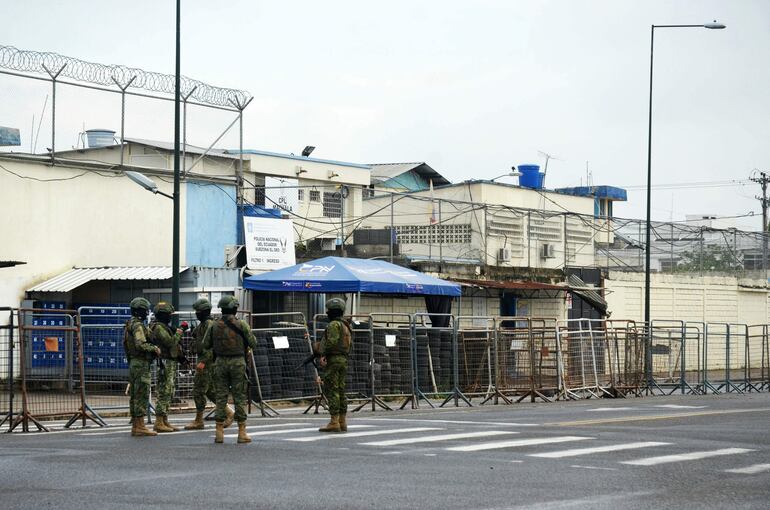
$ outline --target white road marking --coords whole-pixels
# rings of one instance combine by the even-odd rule
[[[730,469],[724,471],[730,473],[745,474],[755,474],[767,471],[770,471],[770,464],[758,464],[749,466],[742,468]]]
[[[288,426],[309,425],[306,423],[276,423],[274,424],[246,426],[247,430],[250,430],[266,428],[272,428]],[[130,427],[124,427],[123,430],[115,430],[112,428],[106,432],[100,432],[82,433],[79,435],[90,436],[97,436],[117,434],[124,434],[128,431]],[[182,430],[172,433],[176,435],[202,432],[206,431],[210,433],[214,429],[211,427],[207,427],[206,429],[194,430]],[[148,425],[148,429],[152,427]]]
[[[595,466],[577,465],[572,465],[569,467],[575,468],[579,468],[593,470],[605,470],[614,471],[618,469],[614,468],[600,467]]]
[[[427,453],[425,454],[424,455],[424,456],[433,457],[437,456],[437,454],[433,453]]]
[[[540,424],[532,423],[502,422],[489,422],[479,421],[457,420],[424,419],[400,418],[373,418],[369,421],[392,421],[413,423],[418,422],[442,424],[478,425],[501,426],[533,427],[541,426]]]
[[[682,405],[670,404],[667,404],[663,405],[658,405],[652,406],[657,408],[680,409],[701,409],[709,407],[707,406],[702,406]]]
[[[610,452],[666,445],[671,443],[659,442],[635,442],[622,444],[601,446],[592,448],[572,449],[564,450],[560,451],[531,454],[528,456],[544,458],[558,458],[569,457],[599,453]]]
[[[335,438],[344,438],[359,437],[392,434],[428,431],[442,429],[429,427],[411,427],[413,428],[393,429],[385,429],[368,431],[352,433],[330,434],[317,435],[286,439],[289,441],[304,442],[309,442],[318,441]]]
[[[481,437],[515,434],[520,433],[515,431],[480,431],[472,432],[426,436],[411,438],[404,438],[373,442],[359,443],[360,445],[371,446],[392,446],[408,444],[432,442]]]
[[[709,451],[703,451],[646,458],[630,461],[621,462],[621,464],[644,466],[651,466],[661,464],[708,458],[713,457],[746,453],[756,451],[752,449],[736,448],[728,448]]]
[[[270,430],[253,432],[249,432],[249,436],[263,436],[294,433],[301,432],[311,432],[313,431],[318,432],[318,427],[308,427],[306,428],[288,429],[274,430]],[[367,428],[372,427],[371,425],[349,425],[349,428]],[[227,438],[234,438],[238,436],[236,432],[235,434],[225,434],[224,437]]]
[[[625,411],[640,410],[639,408],[629,407],[603,407],[601,408],[597,408],[589,409],[586,411],[591,412],[604,412],[621,411]]]
[[[449,451],[468,452],[507,448],[529,446],[576,441],[594,439],[590,437],[572,436],[556,436],[558,437],[502,441],[445,448]]]

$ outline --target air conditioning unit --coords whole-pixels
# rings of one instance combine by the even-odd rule
[[[498,251],[498,263],[505,262],[509,262],[510,260],[510,250],[507,248],[500,248]]]
[[[540,255],[542,259],[555,258],[555,254],[554,245],[549,243],[544,243],[541,247]]]

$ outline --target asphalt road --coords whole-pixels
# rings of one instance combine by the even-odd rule
[[[125,419],[114,419],[110,428],[0,435],[0,507],[5,508],[219,508],[229,506],[282,509],[405,508],[433,509],[574,508],[770,508],[770,393],[692,397],[664,397],[446,409],[353,414],[348,434],[326,435],[314,431],[327,417],[285,412],[277,419],[249,418],[249,430],[254,441],[249,445],[235,445],[235,427],[227,430],[226,445],[214,445],[212,423],[203,431],[188,431],[151,438],[131,438]],[[183,425],[189,416],[173,416],[171,422]]]

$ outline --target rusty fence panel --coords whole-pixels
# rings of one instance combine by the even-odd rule
[[[20,387],[20,377],[17,369],[18,365],[17,352],[15,346],[18,338],[16,312],[10,307],[0,307],[0,428],[7,425],[9,431],[18,412],[20,397],[17,393]]]
[[[497,403],[502,397],[495,387],[494,370],[495,363],[494,356],[496,325],[494,317],[480,316],[459,316],[455,318],[456,324],[456,335],[458,366],[458,370],[456,386],[469,404],[475,398],[481,398],[482,403],[490,402]]]
[[[418,403],[415,399],[413,356],[412,348],[413,316],[405,313],[371,313],[372,325],[373,348],[374,394],[383,399],[403,399],[400,408],[404,408],[411,403],[413,408],[417,407]]]
[[[770,382],[770,368],[768,346],[768,325],[764,324],[748,326],[748,343],[746,351],[747,361],[748,380],[751,390],[756,391],[762,391],[767,389]]]
[[[615,397],[624,397],[628,395],[641,396],[641,392],[644,385],[644,358],[645,332],[644,328],[639,328],[634,321],[612,320],[604,320],[606,346],[605,353],[606,358],[605,363],[606,370],[610,373],[610,383],[608,389]]]
[[[496,326],[495,371],[495,386],[501,395],[505,396],[509,403],[508,397],[514,397],[518,403],[528,398],[532,403],[539,399],[548,402],[558,393],[559,380],[556,341],[556,319],[521,317],[496,317],[495,322]]]
[[[19,309],[19,358],[21,381],[21,410],[10,427],[11,432],[21,424],[21,431],[28,432],[30,422],[40,431],[49,431],[39,420],[60,418],[68,419],[64,426],[68,428],[80,420],[85,428],[88,419],[101,426],[107,425],[87,405],[83,373],[83,352],[80,334],[80,320],[77,310],[49,309],[23,309]]]

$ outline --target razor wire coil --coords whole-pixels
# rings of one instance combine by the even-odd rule
[[[79,81],[106,86],[114,86],[116,82],[121,86],[168,94],[175,94],[175,76],[121,65],[111,65],[89,62],[51,52],[42,52],[23,50],[10,46],[0,45],[0,68],[23,72],[49,75],[49,71],[54,74],[61,70],[60,75]],[[252,97],[247,91],[213,86],[181,75],[180,80],[180,92],[182,97],[187,97],[201,103],[224,107],[243,108]]]

